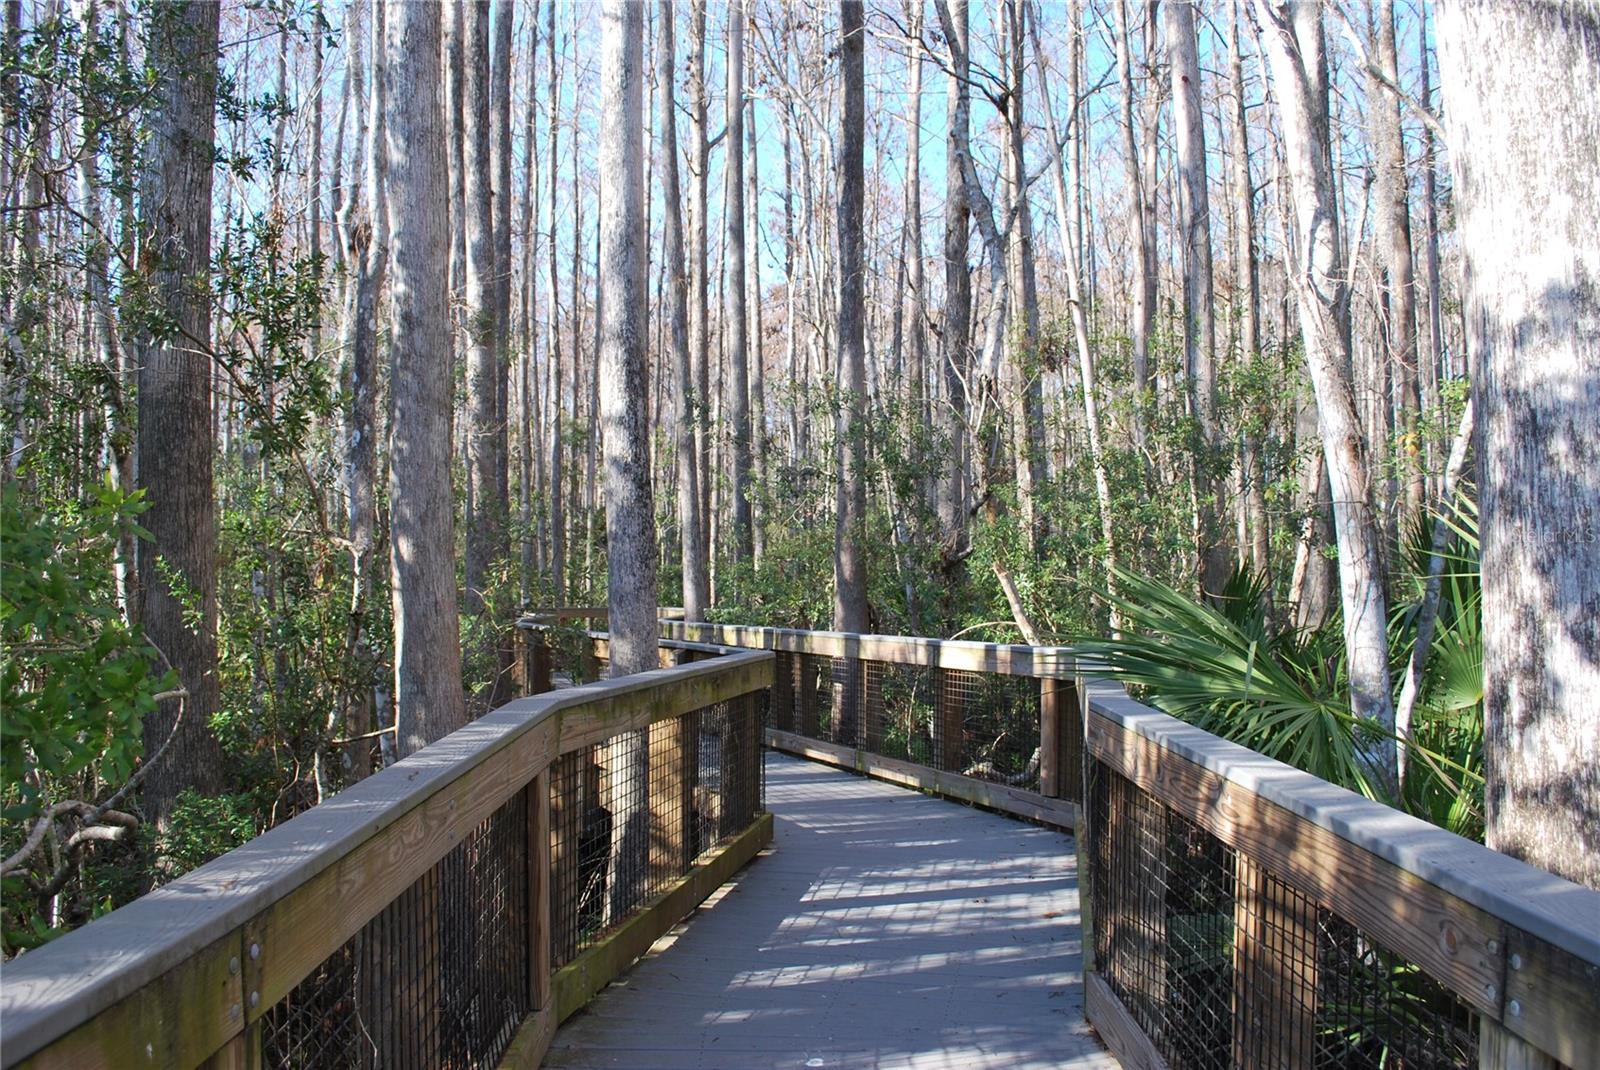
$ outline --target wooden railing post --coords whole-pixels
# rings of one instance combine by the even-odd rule
[[[529,834],[528,853],[529,881],[529,906],[528,929],[529,941],[530,1003],[533,1010],[541,1010],[549,1004],[551,976],[552,863],[551,808],[551,772],[548,767],[535,776],[527,789]]]
[[[1070,679],[1040,678],[1038,682],[1040,695],[1040,792],[1047,797],[1082,801],[1082,716],[1079,707],[1077,686]]]
[[[883,748],[884,728],[883,675],[884,667],[882,663],[859,660],[855,664],[860,675],[862,696],[859,720],[861,727],[860,748],[873,753],[881,753]]]
[[[550,851],[550,876],[552,965],[572,955],[574,934],[564,928],[558,932],[554,920],[558,911],[563,918],[575,915],[578,907],[579,885],[578,871],[580,855],[579,844],[585,815],[583,803],[583,777],[588,758],[587,751],[562,756],[552,763],[550,785],[547,793],[552,836]]]
[[[832,717],[831,732],[834,743],[855,747],[862,746],[863,694],[862,673],[863,665],[858,658],[848,655],[831,659]]]
[[[753,693],[728,702],[720,753],[719,789],[721,794],[719,832],[723,836],[730,835],[748,823],[755,796],[749,772],[756,764],[748,760],[747,752],[754,751],[754,737],[757,709]]]
[[[1479,1046],[1479,1070],[1560,1070],[1561,1064],[1557,1059],[1517,1036],[1499,1023],[1485,1017],[1480,1019]]]
[[[817,701],[818,673],[817,658],[809,654],[795,654],[794,661],[798,693],[799,735],[816,740],[819,732]]]
[[[697,715],[692,713],[651,725],[649,732],[649,750],[650,866],[656,887],[686,871],[693,859],[692,828],[698,735],[695,723]]]
[[[934,668],[935,686],[935,768],[945,771],[961,771],[964,761],[964,703],[959,685],[951,670]]]
[[[775,652],[775,676],[770,705],[772,726],[780,731],[791,732],[795,730],[795,699],[800,656],[784,652]]]
[[[515,692],[520,698],[542,694],[552,690],[552,675],[551,652],[543,630],[515,627],[513,631],[513,658],[512,675]]]
[[[1064,732],[1063,717],[1057,680],[1041,677],[1037,682],[1039,693],[1039,728],[1040,750],[1039,787],[1040,793],[1051,798],[1062,798],[1063,760],[1061,741]]]
[[[1270,1070],[1313,1065],[1315,1053],[1318,952],[1316,907],[1241,852],[1235,855],[1235,883],[1233,970],[1233,1065],[1241,1070]]]

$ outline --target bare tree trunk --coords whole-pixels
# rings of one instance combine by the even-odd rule
[[[907,318],[907,429],[912,430],[928,426],[930,418],[927,379],[926,303],[922,221],[921,168],[923,55],[920,47],[913,47],[908,54],[908,112],[906,118],[907,159],[906,170],[905,231],[908,311]],[[921,41],[924,16],[924,0],[906,0],[908,30],[912,38]],[[915,468],[922,467],[919,437],[911,435],[909,460]],[[924,498],[930,505],[936,501],[936,491],[931,480],[924,488]]]
[[[440,8],[403,2],[388,13],[386,71],[390,79],[386,115],[394,321],[391,366],[393,414],[390,435],[391,574],[395,636],[395,695],[399,712],[398,749],[403,756],[465,724],[454,561],[453,514],[450,472],[450,360],[447,275],[448,241],[437,206],[446,198],[445,138],[440,108]]]
[[[496,395],[492,442],[494,497],[500,511],[500,543],[491,549],[502,559],[509,554],[509,408],[511,355],[512,273],[512,120],[511,101],[514,5],[509,3],[495,6],[489,97],[492,175],[490,191],[493,231],[493,270],[491,290],[494,319],[493,349]],[[510,649],[501,642],[501,667],[494,704],[509,698]]]
[[[1419,426],[1420,402],[1418,389],[1416,296],[1409,209],[1409,187],[1398,94],[1395,88],[1399,83],[1393,0],[1378,0],[1373,9],[1377,22],[1376,42],[1369,59],[1378,71],[1367,75],[1367,92],[1375,161],[1378,241],[1382,244],[1386,271],[1388,311],[1388,363],[1394,386],[1393,408],[1397,417],[1403,498],[1400,530],[1405,533],[1419,519],[1425,495]]]
[[[1228,579],[1232,564],[1221,499],[1224,482],[1211,474],[1220,462],[1220,438],[1216,419],[1217,393],[1214,302],[1209,203],[1200,69],[1193,8],[1189,3],[1170,2],[1164,7],[1175,125],[1178,188],[1183,237],[1184,322],[1183,333],[1185,378],[1196,434],[1189,455],[1197,504],[1196,550],[1201,565],[1200,586],[1205,595],[1219,597]]]
[[[311,94],[312,101],[308,172],[307,176],[308,252],[314,262],[320,261],[322,253],[322,231],[325,210],[322,184],[323,168],[324,98],[324,47],[325,35],[318,24],[322,17],[320,9],[313,17],[313,60]],[[307,342],[308,356],[315,361],[321,353],[322,329],[320,320],[310,330]]]
[[[1116,538],[1108,476],[1104,458],[1094,355],[1091,345],[1081,276],[1082,272],[1073,238],[1063,155],[1063,142],[1050,101],[1049,81],[1051,64],[1039,45],[1036,20],[1032,27],[1034,52],[1039,64],[1039,73],[1048,137],[1056,155],[1051,172],[1056,204],[1056,212],[1067,267],[1068,297],[1084,401],[1084,412],[1094,475],[1104,555],[1107,594],[1116,595]],[[1120,614],[1114,606],[1110,609],[1110,629],[1114,635],[1120,634]],[[1083,119],[1074,95],[1072,122],[1075,127]]]
[[[503,443],[503,429],[497,422],[501,377],[496,342],[499,332],[499,310],[496,306],[496,267],[492,191],[489,21],[489,0],[469,0],[460,9],[464,66],[462,103],[466,248],[465,275],[465,305],[468,348],[466,372],[469,499],[472,503],[471,522],[466,533],[465,611],[480,617],[486,612],[485,589],[490,580],[492,565],[505,554],[505,503],[497,496],[505,465],[495,445]]]
[[[990,300],[984,326],[984,339],[975,371],[978,411],[974,422],[980,430],[979,457],[982,489],[977,497],[986,504],[992,520],[1000,514],[999,499],[991,492],[996,482],[999,448],[998,413],[990,414],[990,410],[999,408],[996,390],[1002,368],[1010,293],[1006,254],[1009,235],[998,227],[992,202],[984,190],[972,154],[967,130],[961,129],[953,143],[953,158],[961,173],[972,217],[983,240],[989,271]],[[959,31],[947,0],[936,0],[935,6],[953,55],[966,47],[966,35]],[[960,60],[952,58],[953,65],[963,68],[969,61],[964,50]],[[995,420],[996,430],[988,430],[990,419]]]
[[[1428,300],[1428,359],[1422,368],[1421,404],[1429,412],[1440,406],[1440,378],[1444,372],[1438,227],[1436,178],[1437,168],[1432,127],[1424,122],[1422,129],[1423,215],[1425,233],[1424,248],[1424,271]],[[1419,97],[1422,107],[1431,109],[1430,70],[1427,27],[1427,5],[1419,6]]]
[[[945,402],[941,423],[946,442],[947,467],[940,482],[938,509],[943,553],[947,570],[961,560],[966,546],[966,442],[969,405],[968,389],[972,364],[968,340],[972,310],[971,277],[968,267],[969,205],[960,160],[970,121],[970,93],[966,63],[968,15],[966,0],[949,0],[950,21],[960,40],[952,48],[952,69],[947,79],[946,195],[943,246],[945,274],[944,304],[941,327],[941,344],[945,385]]]
[[[1595,696],[1600,693],[1600,482],[1600,208],[1592,187],[1600,145],[1600,114],[1592,95],[1600,79],[1600,20],[1593,9],[1579,4],[1477,6],[1455,2],[1439,8],[1438,41],[1465,277],[1466,320],[1480,433],[1487,835],[1488,845],[1584,885],[1600,888],[1600,740],[1595,731]]]
[[[1144,409],[1149,392],[1149,349],[1155,314],[1156,284],[1154,257],[1154,218],[1146,212],[1147,199],[1134,120],[1134,94],[1131,30],[1128,12],[1128,0],[1116,0],[1116,54],[1121,87],[1119,119],[1122,135],[1127,179],[1130,192],[1129,216],[1133,226],[1130,241],[1134,254],[1134,302],[1131,326],[1135,404],[1133,428],[1136,443],[1143,444],[1147,433]]]
[[[726,126],[724,275],[723,294],[725,302],[724,347],[731,377],[732,487],[734,513],[732,549],[735,561],[753,556],[750,493],[751,444],[747,339],[744,159],[743,41],[746,13],[743,0],[736,0],[728,6]]]
[[[346,312],[345,335],[346,366],[345,387],[349,398],[344,437],[344,470],[347,520],[352,560],[351,616],[347,645],[356,669],[366,666],[372,654],[366,631],[377,535],[376,496],[377,479],[378,303],[384,281],[387,252],[387,213],[385,209],[385,92],[383,62],[385,3],[377,0],[372,9],[370,97],[356,106],[356,142],[364,156],[362,186],[353,185],[346,203],[342,230],[346,261],[353,275]],[[342,726],[347,737],[359,737],[372,729],[372,694],[366,680],[357,678],[347,693]],[[356,742],[349,756],[352,779],[360,779],[370,772],[370,746]],[[361,92],[361,57],[359,40],[353,60],[356,92]]]
[[[1300,519],[1288,599],[1296,630],[1303,634],[1309,634],[1325,625],[1333,612],[1334,567],[1326,550],[1334,541],[1326,460],[1321,444],[1314,399],[1306,399],[1296,413],[1296,447],[1304,456],[1296,480],[1295,512]],[[1303,445],[1308,441],[1315,444],[1308,449]]]
[[[1326,109],[1316,91],[1323,47],[1320,6],[1310,0],[1293,0],[1282,15],[1272,0],[1255,0],[1283,128],[1286,160],[1295,202],[1298,267],[1291,277],[1298,300],[1303,338],[1315,393],[1334,513],[1352,714],[1373,721],[1382,736],[1364,743],[1373,789],[1392,798],[1398,786],[1393,702],[1388,664],[1386,606],[1380,550],[1381,535],[1372,509],[1370,479],[1351,385],[1349,339],[1339,326],[1348,296],[1333,208],[1334,190],[1327,149],[1329,133]]]
[[[221,751],[209,722],[218,707],[216,519],[213,479],[211,312],[209,285],[197,294],[194,280],[209,276],[215,100],[218,62],[218,6],[183,1],[153,11],[146,46],[149,63],[159,79],[141,188],[143,239],[142,262],[154,265],[153,280],[162,309],[181,334],[168,340],[139,339],[138,449],[146,460],[138,473],[150,507],[139,522],[151,535],[139,551],[140,618],[147,639],[177,671],[186,698],[166,701],[144,717],[144,739],[151,752],[171,738],[166,758],[147,772],[143,786],[144,810],[157,828],[165,828],[178,794],[187,787],[209,795],[221,790]],[[196,627],[191,627],[187,604],[200,609]]]
[[[665,206],[663,263],[667,273],[671,348],[677,402],[674,423],[685,616],[688,621],[704,621],[707,602],[706,552],[703,545],[695,436],[694,383],[688,335],[688,280],[684,262],[682,214],[679,178],[675,96],[676,61],[675,50],[675,7],[671,0],[660,0],[658,32],[658,101],[661,138],[661,161]]]
[[[538,157],[536,139],[537,55],[539,36],[536,6],[529,20],[529,43],[524,121],[526,161],[520,210],[524,236],[522,255],[522,315],[518,362],[519,417],[517,431],[519,446],[519,495],[521,580],[519,594],[524,607],[533,596],[535,578],[544,576],[545,496],[544,466],[535,451],[542,453],[542,401],[536,362],[537,319],[535,306],[536,280]]]
[[[1239,328],[1240,360],[1249,366],[1260,359],[1260,286],[1255,249],[1254,189],[1251,177],[1249,131],[1245,113],[1241,23],[1238,0],[1230,0],[1231,23],[1229,67],[1232,101],[1228,114],[1232,147],[1229,178],[1234,208],[1234,286]],[[1242,433],[1242,464],[1251,566],[1258,575],[1266,575],[1270,567],[1270,534],[1265,495],[1265,481],[1259,430],[1249,421]]]
[[[558,214],[558,160],[560,97],[560,69],[555,27],[557,0],[549,0],[546,36],[549,54],[548,81],[550,115],[547,150],[548,198],[549,202],[548,271],[550,288],[546,358],[551,368],[552,384],[549,392],[550,424],[550,454],[549,509],[551,575],[554,599],[559,606],[566,598],[565,521],[563,490],[563,399],[558,262],[556,235]]]
[[[761,501],[768,470],[768,442],[766,416],[763,311],[761,220],[755,99],[749,96],[746,103],[749,113],[746,123],[748,157],[746,173],[747,186],[744,214],[748,231],[747,241],[749,324],[748,350],[752,480],[754,485],[749,494],[752,549],[754,563],[759,569],[765,556],[765,532]]]
[[[1002,11],[1006,29],[1009,66],[1005,116],[1007,142],[1006,161],[1013,216],[1007,223],[1009,270],[1017,296],[1016,315],[1020,329],[1012,331],[1007,344],[1021,394],[1019,400],[1022,429],[1018,485],[1021,510],[1031,549],[1036,550],[1048,527],[1045,516],[1037,510],[1037,497],[1049,479],[1045,438],[1042,382],[1044,369],[1038,358],[1039,324],[1036,271],[1032,245],[1032,224],[1025,153],[1025,76],[1024,51],[1027,5],[1023,0],[1003,0]],[[1020,337],[1022,353],[1016,352],[1014,344]]]
[[[78,148],[77,181],[85,228],[83,320],[85,347],[90,359],[99,365],[107,389],[104,410],[103,464],[113,487],[125,495],[136,491],[134,459],[137,432],[134,419],[135,392],[130,381],[137,375],[136,362],[119,340],[109,287],[110,233],[104,221],[95,147],[87,129]],[[124,523],[118,533],[114,567],[114,581],[118,606],[125,621],[131,625],[139,621],[138,545],[133,523]],[[89,0],[82,7],[85,40],[94,40],[98,33],[99,17],[97,0]]]
[[[843,92],[838,213],[839,289],[838,323],[840,384],[843,391],[839,421],[839,465],[835,551],[835,588],[833,628],[848,632],[866,632],[868,615],[865,567],[865,394],[863,221],[864,199],[864,42],[863,9],[860,0],[840,0]]]
[[[708,270],[707,260],[709,155],[707,127],[707,91],[705,78],[706,0],[691,0],[691,39],[688,68],[691,124],[690,201],[692,226],[689,237],[690,281],[690,352],[694,370],[693,406],[696,416],[701,525],[700,544],[710,559],[716,551],[711,539],[710,493],[714,480],[711,465],[713,435],[709,425],[710,400]],[[706,599],[709,605],[709,580]]]
[[[587,440],[584,494],[584,582],[586,592],[595,590],[595,571],[593,563],[595,546],[594,527],[596,522],[598,489],[597,472],[600,431],[600,393],[599,376],[601,337],[600,325],[604,312],[605,288],[598,269],[601,260],[599,215],[604,209],[606,186],[601,183],[597,189],[596,206],[595,258],[596,270],[594,281],[595,295],[592,358],[588,372],[589,395],[586,414]],[[579,188],[577,143],[574,139],[574,189]],[[576,260],[579,256],[576,241],[574,251]],[[581,226],[575,226],[575,234],[582,230]]]
[[[645,408],[648,291],[644,257],[642,146],[643,6],[628,0],[604,0],[602,11],[602,94],[599,171],[604,190],[600,219],[602,310],[600,325],[601,399],[605,455],[610,648],[612,676],[646,671],[657,666],[657,596],[654,521]],[[607,749],[607,806],[612,815],[612,871],[608,885],[607,918],[622,917],[638,900],[646,870],[649,814],[643,785],[648,778],[647,732],[636,732],[613,741]]]
[[[804,418],[801,401],[801,371],[799,362],[797,317],[800,310],[798,294],[798,260],[795,254],[796,230],[794,216],[794,171],[790,114],[786,110],[783,119],[784,180],[784,267],[785,289],[785,368],[788,380],[790,400],[789,413],[789,450],[791,459],[798,458],[802,452]]]

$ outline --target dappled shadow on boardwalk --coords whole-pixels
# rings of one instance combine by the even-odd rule
[[[545,1065],[570,1068],[624,1067],[657,1070],[829,1067],[840,1068],[1115,1067],[1083,1022],[1076,874],[1070,837],[786,757],[768,756],[768,805],[777,817],[775,846],[643,962],[571,1020],[558,1034]]]

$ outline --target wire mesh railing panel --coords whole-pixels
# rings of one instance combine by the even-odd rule
[[[926,766],[935,764],[935,670],[928,666],[870,661],[863,664],[867,735],[866,748],[884,756]]]
[[[585,933],[597,929],[603,906],[605,859],[609,849],[610,831],[609,815],[599,806],[599,770],[592,747],[561,756],[552,764],[550,794],[551,830],[551,931],[552,965],[559,967],[575,957],[584,940]]]
[[[1093,788],[1096,819],[1091,847],[1095,862],[1092,894],[1097,970],[1172,1067],[1225,1068],[1232,1063],[1232,998],[1233,851],[1097,762]]]
[[[937,769],[1037,791],[1041,758],[1038,683],[1034,678],[941,669],[936,703]]]
[[[702,853],[747,828],[762,804],[763,779],[760,746],[761,710],[751,695],[710,706],[699,714],[698,726],[695,848]]]
[[[530,1008],[529,967],[528,799],[525,792],[517,792],[264,1015],[262,1025],[262,1066],[287,1070],[319,1067],[476,1068],[496,1066]]]
[[[801,656],[786,651],[775,651],[774,684],[770,694],[769,725],[774,729],[786,732],[797,732],[800,722],[797,699],[798,694],[797,681]]]
[[[1202,829],[1100,762],[1090,765],[1092,905],[1096,970],[1173,1070],[1251,1066],[1441,1070],[1477,1066],[1477,1027],[1472,1013],[1453,993],[1406,960],[1381,947],[1355,925]]]
[[[761,728],[766,709],[762,694],[750,694],[619,735],[560,759],[551,766],[551,938],[553,966],[561,967],[612,933],[636,912],[690,871],[699,854],[747,828],[762,804]]]
[[[1455,994],[1407,960],[1381,947],[1352,923],[1326,910],[1317,912],[1317,1009],[1315,1067],[1429,1070],[1478,1066],[1479,1026],[1475,1014]]]

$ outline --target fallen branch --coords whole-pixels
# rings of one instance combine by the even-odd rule
[[[1029,646],[1040,646],[1037,631],[1023,608],[1020,597],[1014,582],[1006,570],[997,562],[992,567],[1010,606],[1016,625]]]
[[[114,808],[143,779],[150,769],[164,758],[181,728],[186,710],[187,689],[177,688],[151,696],[158,702],[176,699],[180,701],[179,711],[171,732],[155,753],[135,771],[123,785],[102,803],[95,804],[77,800],[66,800],[53,804],[36,822],[19,850],[0,863],[0,877],[9,876],[24,866],[40,848],[55,821],[71,814],[77,814],[83,826],[74,833],[68,845],[93,827],[105,822],[126,830],[138,829],[139,820]],[[119,835],[102,837],[87,836],[80,843],[95,839],[121,839]]]

